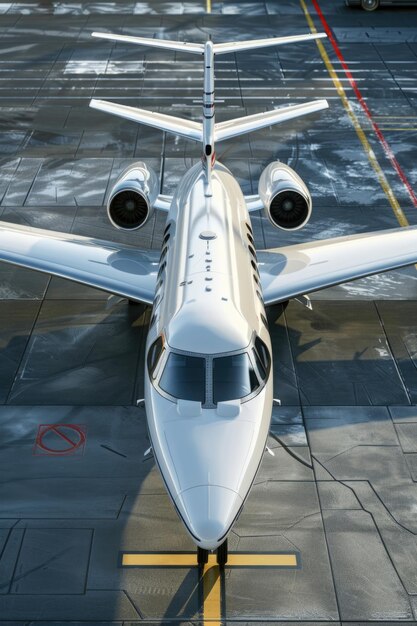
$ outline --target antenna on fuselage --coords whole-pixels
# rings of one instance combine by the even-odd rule
[[[318,100],[303,104],[286,106],[268,112],[251,115],[215,124],[214,71],[214,61],[215,55],[325,38],[325,33],[310,34],[237,42],[213,43],[210,38],[205,44],[170,41],[106,33],[93,32],[91,36],[118,42],[130,43],[183,52],[204,55],[204,65],[203,119],[201,123],[134,107],[94,99],[90,100],[90,107],[133,121],[145,124],[167,132],[201,142],[203,146],[203,154],[202,161],[206,179],[206,195],[211,195],[211,175],[215,160],[215,143],[240,135],[280,123],[328,108],[327,100]]]

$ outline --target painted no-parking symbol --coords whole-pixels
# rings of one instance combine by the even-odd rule
[[[42,456],[67,456],[74,455],[78,456],[84,453],[86,438],[86,426],[77,424],[43,424],[39,426],[35,442],[34,450],[34,454]]]

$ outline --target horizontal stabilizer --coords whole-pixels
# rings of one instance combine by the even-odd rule
[[[326,33],[318,33],[312,34],[308,34],[253,40],[249,40],[238,42],[229,42],[213,44],[213,51],[215,55],[281,45],[313,40],[327,37]],[[194,43],[173,41],[153,38],[146,38],[108,33],[97,32],[93,32],[91,36],[118,42],[130,43],[163,49],[167,49],[187,53],[204,54],[204,44],[200,43]]]
[[[214,54],[221,54],[235,52],[261,48],[272,46],[288,44],[324,38],[328,36],[324,33],[317,33],[315,34],[309,34],[271,38],[256,40],[250,40],[239,42],[230,42],[214,44]]]
[[[326,100],[318,100],[312,102],[285,107],[271,111],[235,119],[215,124],[215,140],[217,142],[283,122],[329,108]]]
[[[171,133],[182,136],[186,138],[201,142],[203,137],[202,124],[188,120],[175,117],[147,110],[100,100],[92,99],[89,107],[105,112],[133,121],[140,123]]]
[[[181,42],[149,38],[145,38],[123,35],[97,32],[93,32],[91,36],[113,41],[120,42],[130,43],[163,49],[166,49],[183,52],[202,54],[204,53],[204,44]]]

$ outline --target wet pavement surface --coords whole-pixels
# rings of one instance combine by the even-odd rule
[[[150,316],[149,308],[109,298],[107,294],[34,272],[1,265],[0,282],[0,625],[20,626],[24,624],[201,623],[206,606],[198,569],[185,567],[121,568],[120,553],[155,551],[173,555],[194,550],[171,505],[152,457],[143,455],[149,446],[144,410],[135,404],[143,395],[144,344]],[[417,623],[417,269],[412,267],[313,294],[312,312],[296,301],[271,308],[268,314],[274,350],[274,393],[283,406],[274,408],[269,444],[275,455],[266,454],[246,505],[230,537],[230,549],[244,555],[297,552],[298,568],[228,567],[221,581],[221,618],[231,622]],[[158,211],[143,230],[127,234],[112,229],[102,205],[106,193],[124,166],[142,158],[159,173],[162,193],[171,193],[184,172],[200,158],[198,145],[87,108],[93,96],[199,120],[203,69],[199,58],[90,38],[91,30],[104,30],[142,36],[204,41],[210,33],[215,41],[269,37],[310,31],[302,3],[297,0],[254,2],[207,1],[41,2],[0,3],[0,220],[97,237],[159,249],[166,217]],[[218,145],[218,158],[233,171],[246,193],[256,193],[259,174],[269,161],[279,158],[295,168],[312,190],[314,214],[306,228],[290,235],[274,230],[263,216],[251,214],[257,248],[396,227],[400,224],[381,180],[381,172],[409,224],[417,226],[417,209],[352,88],[329,40],[324,46],[334,71],[333,78],[315,42],[219,57],[216,69],[217,120],[224,120],[314,98],[327,97],[330,110]],[[361,94],[412,188],[417,186],[417,8],[381,10],[374,14],[346,8],[341,0],[320,0],[320,5]],[[335,86],[336,75],[381,171],[376,171]],[[305,2],[317,30],[323,29],[311,0]]]

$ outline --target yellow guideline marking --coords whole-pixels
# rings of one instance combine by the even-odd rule
[[[387,127],[383,127],[379,126],[380,130],[388,131],[406,131],[410,132],[413,131],[417,131],[417,127],[403,127],[395,128]]]
[[[209,621],[211,626],[222,626],[221,586],[222,572],[217,563],[216,554],[208,554],[208,563],[204,565],[202,574],[203,606],[203,621]],[[196,553],[122,553],[121,565],[127,567],[198,567]],[[296,553],[281,554],[229,553],[226,568],[233,567],[287,567],[294,568],[299,565]]]
[[[211,0],[206,0],[206,11],[207,13],[211,13]]]
[[[297,554],[230,554],[228,558],[227,567],[232,566],[241,566],[284,567],[297,567]]]
[[[122,555],[122,566],[157,566],[168,567],[172,566],[179,567],[192,567],[196,566],[196,554],[183,554],[179,553],[165,554],[154,553],[142,554],[129,554],[127,553]]]
[[[220,569],[217,563],[215,554],[210,554],[209,556],[208,563],[204,566],[203,575],[203,620],[212,622],[215,626],[221,626],[221,590]]]
[[[367,155],[368,159],[376,174],[380,184],[389,201],[395,215],[400,225],[404,227],[410,225],[404,213],[401,208],[397,199],[388,181],[385,176],[361,126],[357,117],[351,106],[341,82],[337,75],[324,47],[321,40],[316,40],[321,56],[331,77],[333,82],[358,136]],[[300,0],[301,6],[309,26],[312,33],[317,33],[314,23],[308,11],[305,0]]]

